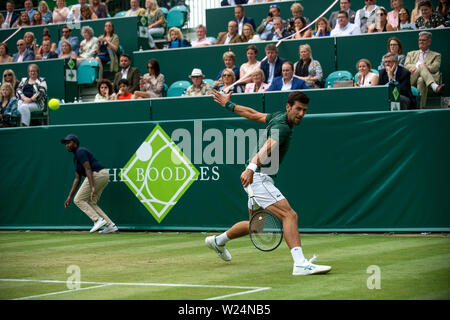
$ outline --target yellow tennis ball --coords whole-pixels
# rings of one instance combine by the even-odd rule
[[[50,99],[48,103],[48,107],[53,110],[55,110],[59,109],[60,105],[59,100],[54,98]]]

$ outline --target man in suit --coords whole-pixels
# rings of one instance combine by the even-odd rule
[[[400,106],[401,110],[417,109],[416,102],[411,90],[410,76],[410,72],[406,69],[398,65],[398,55],[395,53],[387,53],[384,57],[384,64],[385,68],[380,70],[379,77],[378,85],[386,85],[391,81],[395,81],[399,83],[400,91]]]
[[[270,84],[274,78],[278,77],[282,75],[282,64],[286,61],[278,56],[278,50],[275,44],[270,43],[265,47],[266,59],[261,62],[260,67],[264,73],[265,78],[267,83]]]
[[[262,20],[261,24],[257,27],[256,32],[260,34],[260,36],[261,40],[267,40],[267,36],[272,32],[273,28],[273,18],[278,17],[280,17],[281,13],[281,11],[278,5],[276,4],[272,4],[274,5],[270,5],[268,16],[268,17]],[[286,21],[282,19],[282,24],[286,26]]]
[[[35,60],[35,56],[33,50],[26,47],[25,41],[23,39],[19,39],[17,42],[17,46],[18,52],[13,55],[13,62],[19,62],[30,61]]]
[[[419,38],[418,42],[419,50],[408,52],[405,61],[404,67],[410,71],[411,75],[411,84],[417,87],[421,95],[421,108],[425,108],[427,98],[428,88],[430,88],[438,95],[444,94],[445,84],[438,85],[440,77],[439,69],[441,64],[441,54],[430,50],[432,38],[432,33],[425,31],[419,32]]]
[[[290,33],[286,30],[285,26],[282,22],[282,21],[281,17],[274,17],[273,20],[273,28],[271,32],[267,36],[266,40],[268,41],[272,41],[281,39],[286,37],[290,35]]]
[[[355,12],[350,8],[351,6],[351,0],[340,0],[340,10],[332,12],[329,18],[329,22],[332,30],[333,29],[334,29],[337,23],[337,19],[339,11],[346,11],[348,15],[350,23],[354,23],[355,17]]]
[[[227,44],[238,43],[242,42],[242,40],[241,36],[237,33],[238,29],[238,25],[236,21],[232,20],[228,22],[228,32],[220,32],[217,37],[216,44]]]
[[[131,57],[125,53],[120,56],[120,65],[122,69],[121,71],[117,72],[114,78],[114,88],[115,92],[119,92],[119,81],[122,79],[126,79],[129,84],[129,92],[133,93],[135,91],[140,89],[139,85],[140,81],[140,73],[138,69],[131,66]]]
[[[245,13],[244,8],[242,5],[238,5],[234,8],[235,18],[234,20],[237,22],[238,26],[238,34],[242,36],[242,32],[244,24],[248,23],[252,25],[253,29],[255,30],[256,28],[254,20],[250,17],[245,16]]]
[[[20,14],[19,12],[15,12],[14,10],[15,8],[15,4],[13,0],[8,0],[6,3],[6,10],[3,14],[5,18],[4,27],[5,28],[11,28],[15,21],[19,18]]]
[[[282,64],[282,76],[274,78],[270,86],[267,91],[282,91],[302,89],[311,89],[306,85],[305,81],[297,77],[294,77],[294,71],[293,62],[287,61]]]

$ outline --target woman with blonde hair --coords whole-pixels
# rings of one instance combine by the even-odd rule
[[[318,19],[315,24],[315,30],[312,34],[312,37],[319,37],[330,36],[331,28],[331,27],[328,21],[325,17],[322,17]]]
[[[9,127],[16,126],[19,118],[20,114],[17,109],[17,100],[15,96],[15,91],[11,84],[5,81],[0,88],[0,127]]]
[[[40,13],[43,21],[45,25],[46,24],[52,23],[52,13],[49,9],[49,7],[46,1],[42,0],[43,1],[40,1],[38,6],[38,10]]]
[[[65,40],[64,39],[61,43],[61,52],[58,57],[61,58],[71,58],[76,60],[77,58],[76,54],[75,53],[72,48],[72,46],[69,41]]]
[[[260,68],[256,68],[252,73],[252,78],[251,82],[246,84],[244,93],[264,92],[268,89],[270,85],[266,83],[265,82],[265,77],[264,73]]]
[[[21,11],[20,14],[19,18],[15,21],[12,27],[12,28],[28,26],[31,26],[31,22],[29,17],[26,11]]]
[[[388,22],[387,17],[387,10],[381,7],[376,10],[376,18],[375,23],[371,24],[368,28],[368,33],[381,32],[391,31],[395,31],[396,29]]]
[[[411,17],[410,21],[411,23],[415,23],[415,22],[421,15],[421,11],[419,9],[419,3],[423,0],[415,0],[415,5],[412,11],[411,12]]]
[[[225,67],[225,69],[221,70],[213,84],[213,86],[218,86],[222,81],[222,72],[227,68],[232,69],[235,75],[235,79],[239,79],[240,71],[240,70],[236,65],[235,67],[236,55],[231,51],[225,51],[222,57]]]
[[[242,34],[241,37],[243,41],[241,42],[248,42],[250,43],[257,42],[261,41],[261,38],[256,34],[255,33],[253,26],[249,23],[245,23],[242,30]]]
[[[191,46],[190,42],[183,38],[183,35],[180,29],[176,27],[173,27],[169,29],[168,40],[170,41],[168,45],[168,48],[176,48],[187,47],[191,47]]]
[[[230,91],[234,93],[243,93],[244,91],[239,83],[232,86],[232,85],[236,80],[235,74],[233,70],[234,69],[227,68],[223,70],[220,84],[214,87],[215,90],[225,93],[229,93]]]
[[[9,83],[13,86],[14,90],[17,90],[19,83],[13,70],[11,69],[5,69],[2,76],[2,83],[8,82]]]
[[[146,0],[145,4],[146,10],[146,16],[148,20],[148,32],[147,30],[149,49],[155,49],[155,44],[154,40],[152,36],[154,34],[164,34],[167,28],[167,24],[165,19],[165,15],[158,5],[156,0]]]
[[[320,88],[323,75],[323,71],[321,65],[318,61],[313,59],[312,54],[311,48],[309,44],[299,45],[299,52],[300,60],[294,64],[294,75],[306,82],[307,86],[311,88]]]
[[[355,83],[356,88],[357,87],[365,87],[376,86],[378,83],[378,75],[371,71],[372,67],[371,64],[369,60],[363,58],[358,61],[356,65],[356,68],[358,71],[357,75],[354,77],[358,79]]]
[[[69,13],[70,12],[68,7],[66,5],[66,1],[64,0],[56,0],[56,5],[53,11],[52,17],[53,23],[64,23]]]

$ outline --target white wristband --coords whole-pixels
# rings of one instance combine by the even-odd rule
[[[249,163],[249,164],[246,169],[248,169],[254,172],[255,172],[258,167],[257,164],[253,163]]]

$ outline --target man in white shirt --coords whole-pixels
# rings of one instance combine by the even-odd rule
[[[337,24],[337,18],[339,11],[345,11],[347,12],[349,17],[349,21],[354,24],[355,16],[355,12],[350,8],[351,4],[351,0],[340,0],[340,10],[332,12],[329,18],[329,22],[332,29],[334,29]]]
[[[376,0],[365,0],[366,5],[361,9],[358,10],[355,15],[355,20],[354,24],[359,27],[361,32],[363,33],[367,33],[368,31],[368,26],[374,23],[375,23],[377,9],[381,7],[376,5]]]
[[[349,20],[348,13],[345,11],[341,11],[338,13],[337,22],[338,22],[335,28],[331,31],[330,36],[334,37],[337,36],[354,35],[361,34],[360,28],[355,24],[350,23]]]
[[[196,27],[196,31],[197,39],[192,41],[191,43],[192,47],[210,46],[210,45],[214,44],[212,39],[211,38],[207,38],[206,35],[207,31],[205,26],[201,24]]]

